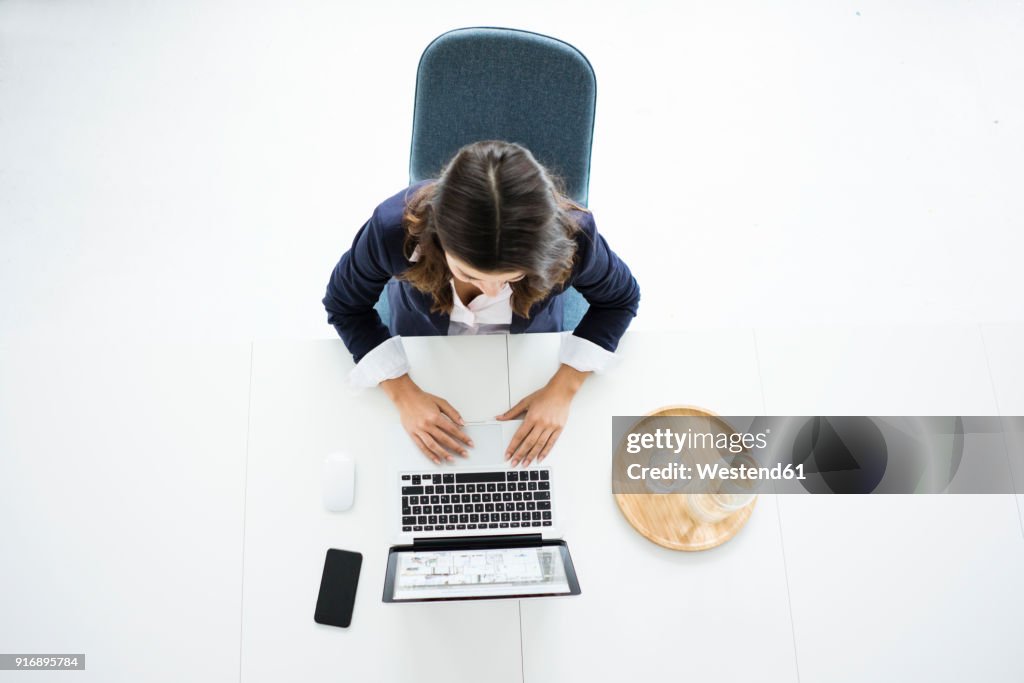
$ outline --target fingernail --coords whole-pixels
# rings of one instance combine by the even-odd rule
[[[459,419],[460,425],[465,425],[465,423],[464,419],[460,417]]]
[[[468,442],[468,444],[470,447],[474,447],[475,445],[472,439],[471,438]]]

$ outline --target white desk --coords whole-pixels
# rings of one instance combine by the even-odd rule
[[[990,414],[1023,413],[1021,348],[1024,327],[956,328],[718,331],[626,334],[617,367],[586,382],[550,464],[558,469],[564,526],[584,591],[579,598],[421,605],[383,605],[380,594],[390,533],[389,475],[397,464],[432,467],[402,433],[395,410],[381,391],[352,393],[344,382],[352,361],[339,340],[225,346],[36,344],[0,346],[0,516],[7,546],[0,567],[0,639],[7,651],[86,652],[88,667],[80,681],[190,680],[249,681],[308,680],[594,680],[678,676],[783,681],[878,680],[986,678],[989,682],[1024,679],[1024,660],[1015,654],[1024,603],[1021,521],[1013,496],[854,497],[762,496],[748,525],[723,547],[697,554],[674,553],[649,543],[627,526],[609,493],[610,415],[641,413],[670,403],[690,403],[724,414]],[[557,334],[510,337],[407,339],[406,344],[420,386],[446,397],[470,420],[488,419],[545,382],[556,367]],[[326,548],[361,550],[364,564],[352,629],[318,626],[311,620]],[[348,449],[358,457],[356,506],[346,514],[328,514],[320,505],[320,466],[326,452]],[[18,672],[0,672],[0,680],[22,680]],[[38,672],[41,681],[68,675]]]
[[[626,525],[608,493],[607,429],[595,422],[581,429],[580,416],[641,413],[669,403],[691,403],[725,414],[996,414],[978,327],[938,327],[757,330],[755,354],[751,336],[739,333],[628,334],[621,347],[622,365],[605,377],[592,377],[580,395],[560,446],[572,455],[589,452],[602,460],[590,478],[584,470],[573,477],[573,510],[597,515],[566,530],[579,566],[584,595],[570,609],[543,602],[523,602],[525,679],[553,680],[572,671],[613,678],[656,676],[670,669],[698,678],[795,680],[794,649],[801,681],[868,680],[959,680],[979,674],[987,680],[1017,681],[1024,677],[1024,660],[1014,654],[1024,602],[1024,554],[1013,496],[777,496],[762,496],[748,526],[723,547],[693,556],[670,553],[644,541]],[[510,338],[512,401],[543,383],[553,369],[553,342],[536,336]],[[1009,352],[1023,335],[1003,332],[989,352],[1021,376],[1020,361]],[[601,563],[618,547],[629,551],[608,567]],[[758,366],[763,380],[764,404],[760,404]]]
[[[0,672],[0,680],[150,681],[237,680],[240,631],[243,494],[251,345],[95,344],[79,340],[0,345],[0,596],[0,645],[5,653],[86,653],[85,672]]]
[[[1024,598],[1024,549],[1013,495],[825,496],[786,495],[779,498],[801,683],[878,680],[905,681],[1024,681],[1024,658],[1011,654],[1019,649]],[[977,326],[916,326],[912,327],[757,330],[757,340],[768,415],[997,415],[980,331]]]
[[[1006,415],[1024,416],[1024,354],[1020,353],[1024,345],[1024,324],[982,325],[982,331],[986,354],[992,378],[999,414]],[[1014,469],[1013,473],[1020,517],[1022,535],[1024,535],[1024,468],[1019,467],[1019,461],[1013,460]]]
[[[644,539],[626,523],[611,494],[611,416],[641,414],[665,405],[683,403],[705,407],[723,415],[757,415],[763,412],[753,335],[749,330],[673,334],[630,332],[620,343],[620,361],[605,375],[590,377],[575,400],[571,420],[546,462],[559,469],[560,497],[571,502],[562,508],[565,535],[576,563],[583,595],[566,601],[522,600],[525,680],[531,682],[577,680],[665,680],[668,672],[677,680],[745,680],[793,682],[797,680],[784,565],[775,496],[762,496],[747,526],[731,541],[708,552],[685,553],[666,550]],[[531,335],[509,338],[509,362],[513,402],[545,383],[557,366],[557,336]]]
[[[340,341],[256,345],[253,372],[252,409],[246,506],[242,683],[341,680],[370,681],[521,681],[518,604],[513,600],[442,604],[386,605],[381,602],[387,550],[394,533],[390,473],[397,460],[428,469],[435,467],[409,441],[399,425],[397,412],[381,390],[354,394],[345,387],[352,360]],[[413,378],[426,390],[446,397],[468,420],[488,418],[509,408],[505,339],[501,337],[463,338],[403,339],[413,365]],[[351,628],[343,629],[315,624],[312,619],[325,553],[329,547],[358,551],[365,555]],[[357,482],[354,508],[343,514],[326,513],[320,500],[321,466],[325,453],[344,449],[357,457]]]

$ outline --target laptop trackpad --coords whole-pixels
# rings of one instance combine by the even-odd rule
[[[444,463],[443,467],[496,467],[503,470],[507,465],[504,456],[504,451],[518,428],[522,424],[522,420],[499,421],[469,423],[461,428],[474,441],[474,447],[468,449],[468,457],[463,458],[456,455],[452,461]],[[429,470],[436,466],[426,459],[403,429],[398,427],[388,435],[389,445],[387,450],[394,452],[396,466],[401,470],[420,469]]]
[[[468,449],[469,457],[465,459],[464,464],[472,467],[497,465],[501,467],[505,466],[504,451],[518,427],[522,424],[521,420],[504,422],[470,423],[464,426],[464,431],[474,441],[474,446]]]

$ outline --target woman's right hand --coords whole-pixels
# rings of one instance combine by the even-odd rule
[[[422,391],[406,373],[398,378],[382,381],[380,385],[399,409],[403,427],[423,453],[436,464],[454,459],[448,449],[464,457],[469,456],[463,444],[473,447],[473,441],[458,427],[465,424],[459,413],[444,398]]]

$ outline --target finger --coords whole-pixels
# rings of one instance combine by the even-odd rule
[[[560,436],[563,428],[558,428],[554,430],[549,438],[547,443],[537,459],[538,463],[543,461],[548,455]]]
[[[527,410],[530,396],[524,398],[507,411],[495,417],[498,420],[504,420],[513,419]]]
[[[517,449],[522,442],[528,435],[533,426],[525,422],[516,430],[506,450],[505,459],[508,460],[516,453]]]
[[[468,454],[463,446],[457,442],[443,430],[436,426],[431,432],[431,434],[435,440],[437,442],[444,447],[453,451],[464,457],[468,456]]]
[[[446,415],[454,422],[461,425],[465,425],[465,422],[458,411],[445,399],[437,397],[439,407],[442,413]]]
[[[541,430],[538,428],[534,428],[520,446],[520,447],[513,455],[511,459],[512,465],[513,467],[517,466],[534,447],[541,434]]]
[[[417,446],[424,454],[427,457],[436,464],[440,464],[440,461],[437,455],[432,452],[418,435],[414,435],[413,438],[414,442]]]
[[[429,450],[439,458],[438,465],[441,461],[448,460],[453,460],[453,458],[440,444],[439,445],[429,433],[425,432],[420,434],[420,437]]]
[[[541,436],[535,441],[533,445],[524,457],[522,463],[524,467],[528,467],[544,448],[554,429],[549,429],[542,432]]]
[[[460,440],[470,447],[474,446],[473,440],[454,423],[446,417],[441,417],[435,424],[436,427],[442,430],[452,437],[454,437]],[[458,443],[452,450],[460,451],[464,450]]]

